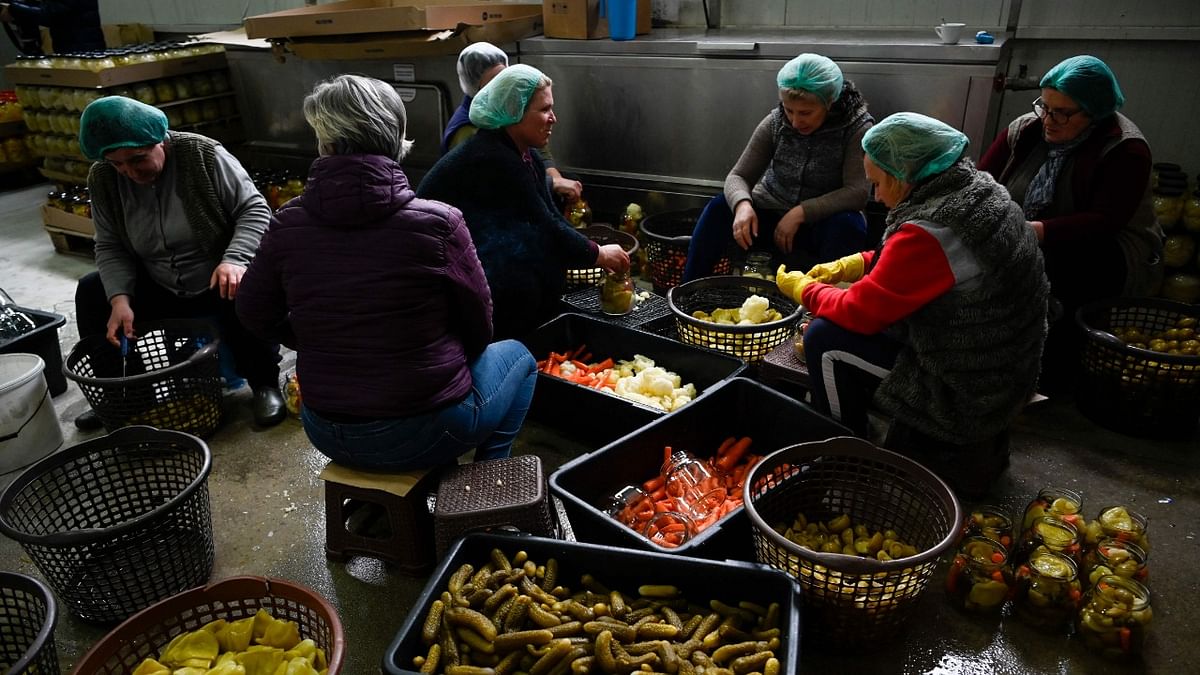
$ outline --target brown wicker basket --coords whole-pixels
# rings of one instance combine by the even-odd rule
[[[745,483],[744,504],[752,523],[757,559],[798,579],[804,599],[806,639],[825,644],[872,643],[896,637],[932,576],[940,555],[953,545],[963,513],[958,501],[948,486],[921,465],[891,451],[880,449],[859,438],[840,437],[794,445],[767,456],[750,472]],[[811,521],[831,519],[841,514],[873,531],[891,529],[920,552],[916,556],[886,561],[839,554],[821,553],[799,546],[778,533],[772,526],[795,519],[801,512]]]
[[[578,230],[589,239],[601,246],[612,244],[619,244],[633,258],[638,248],[638,241],[633,235],[617,230],[606,224],[596,224]],[[604,270],[598,266],[587,268],[571,268],[566,271],[567,290],[599,285],[604,279]]]
[[[125,675],[133,671],[143,659],[154,656],[177,635],[200,629],[209,622],[220,619],[231,621],[253,616],[260,608],[269,611],[275,619],[296,621],[301,638],[311,639],[325,652],[329,675],[340,673],[344,661],[345,639],[342,625],[336,611],[328,601],[311,589],[289,581],[251,576],[238,576],[188,590],[163,600],[132,616],[96,643],[74,666],[71,675]]]
[[[668,303],[675,317],[679,341],[727,353],[753,364],[759,362],[775,347],[791,337],[800,319],[802,308],[778,290],[773,282],[750,277],[728,276],[717,276],[698,279],[668,290]],[[710,313],[717,308],[734,309],[740,307],[752,294],[768,298],[771,307],[777,310],[784,318],[771,322],[749,325],[725,325],[694,318],[693,313],[700,310]]]
[[[697,208],[678,211],[663,212],[646,217],[639,226],[647,253],[647,259],[654,291],[662,295],[682,282],[691,236],[703,209]],[[722,256],[713,270],[712,274],[729,274],[732,260],[727,256]]]

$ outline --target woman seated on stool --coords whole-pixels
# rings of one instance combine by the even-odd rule
[[[1154,216],[1149,188],[1152,160],[1148,144],[1135,124],[1117,111],[1125,101],[1114,75],[1103,61],[1087,55],[1068,58],[1050,69],[1040,82],[1041,92],[1031,111],[1017,118],[998,136],[980,160],[979,169],[990,173],[1004,185],[1022,208],[1040,243],[1053,296],[1061,305],[1047,337],[1040,387],[1045,393],[1070,392],[1085,338],[1075,323],[1075,311],[1084,304],[1116,296],[1145,296],[1154,293],[1162,276],[1163,233]]]
[[[470,117],[479,130],[473,137],[437,162],[423,179],[417,191],[419,196],[446,202],[462,211],[484,268],[495,305],[494,321],[496,337],[523,337],[559,312],[567,269],[597,266],[615,272],[629,269],[629,257],[619,244],[599,246],[576,230],[554,206],[543,161],[533,150],[546,146],[556,121],[550,79],[531,66],[519,64],[501,70],[472,100]]]
[[[303,103],[304,116],[316,133],[320,155],[311,166],[305,192],[277,211],[236,298],[238,315],[251,330],[294,348],[303,395],[302,422],[312,444],[332,461],[352,467],[404,471],[442,466],[475,447],[475,460],[505,458],[527,412],[536,379],[536,362],[524,346],[512,340],[491,344],[491,295],[461,213],[445,204],[416,198],[400,165],[412,142],[405,140],[406,112],[400,97],[390,85],[368,77],[342,75],[317,85]]]
[[[893,436],[888,445],[924,463],[963,494],[982,494],[1007,463],[1006,429],[1033,393],[1045,333],[1048,286],[1036,237],[1004,188],[964,157],[967,136],[943,123],[915,113],[896,113],[869,130],[863,139],[865,173],[879,199],[890,209],[879,248],[813,267],[808,273],[777,271],[777,285],[815,315],[803,338],[815,405],[865,436],[870,402],[892,417],[904,437]],[[846,289],[830,284],[852,282]]]
[[[713,274],[714,267],[733,243],[748,251],[761,234],[773,254],[802,268],[864,249],[868,245],[866,220],[862,213],[868,198],[868,185],[861,172],[863,135],[873,122],[863,97],[832,60],[816,54],[802,54],[785,64],[776,77],[780,103],[758,125],[738,161],[725,180],[724,193],[709,201],[693,231],[683,278],[685,282]]]

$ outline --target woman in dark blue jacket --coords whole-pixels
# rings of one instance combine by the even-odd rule
[[[97,0],[16,0],[6,3],[0,3],[0,20],[24,26],[44,26],[49,29],[54,51],[62,53],[102,50],[106,47],[101,26]]]

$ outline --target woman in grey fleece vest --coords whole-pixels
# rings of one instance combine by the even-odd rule
[[[814,54],[802,54],[784,65],[777,75],[780,103],[758,124],[742,154],[726,178],[723,194],[713,197],[699,218],[691,239],[683,281],[711,275],[717,263],[735,243],[743,249],[761,248],[794,266],[809,265],[859,251],[867,245],[867,225],[862,213],[868,198],[868,185],[862,173],[861,138],[873,122],[862,96],[831,59]]]

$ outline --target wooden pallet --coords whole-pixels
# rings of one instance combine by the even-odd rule
[[[46,225],[44,227],[57,252],[85,257],[90,259],[94,257],[94,241],[92,237],[73,231]]]

